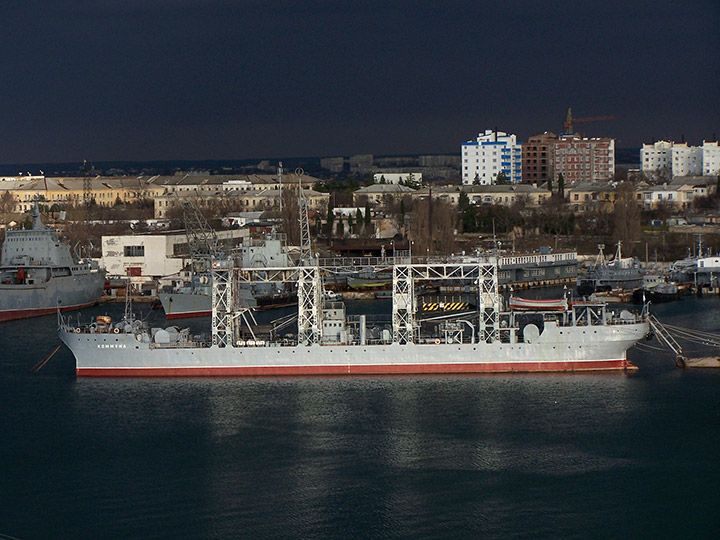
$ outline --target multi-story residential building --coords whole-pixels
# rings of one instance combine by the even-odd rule
[[[553,156],[554,144],[558,139],[557,135],[550,132],[546,132],[542,134],[530,137],[527,143],[522,143],[522,182],[527,183],[540,184],[548,181],[549,178],[553,178]]]
[[[479,134],[476,140],[464,142],[461,146],[462,166],[462,181],[464,185],[480,184],[485,185],[495,184],[499,174],[503,173],[511,183],[520,183],[522,179],[521,145],[517,143],[517,137],[513,134],[490,130],[486,130],[484,134]]]
[[[572,182],[591,182],[606,181],[612,178],[615,172],[615,152],[614,139],[608,138],[583,138],[573,135],[563,135],[553,144],[553,172],[556,181],[561,172],[566,185]]]
[[[667,141],[658,141],[652,144],[644,144],[640,152],[641,168],[644,174],[653,174],[662,170],[671,170],[671,150],[674,143]]]
[[[673,177],[678,176],[690,176],[702,174],[703,166],[703,151],[702,147],[697,147],[689,146],[685,143],[673,143],[671,150],[671,157],[672,163],[671,167]]]
[[[330,158],[321,158],[320,163],[321,168],[328,170],[335,173],[342,172],[344,168],[345,161],[343,157],[334,157]]]
[[[704,141],[703,143],[702,150],[703,174],[707,176],[720,176],[720,148],[717,141],[712,142]]]
[[[689,146],[686,142],[679,143],[664,141],[659,141],[651,145],[644,143],[640,156],[643,173],[652,174],[665,169],[673,177],[683,176],[714,175],[720,174],[720,149],[717,142],[703,141],[703,146]]]

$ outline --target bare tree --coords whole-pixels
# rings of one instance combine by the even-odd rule
[[[282,196],[282,203],[283,209],[282,216],[282,224],[283,230],[287,236],[287,241],[289,245],[300,245],[300,226],[299,217],[300,219],[298,192],[296,188],[283,189]]]
[[[634,241],[638,239],[640,234],[640,219],[641,211],[635,199],[635,192],[632,184],[628,182],[624,182],[617,187],[617,197],[614,205],[613,216],[614,220],[613,237],[614,242],[621,241],[627,254],[631,256],[634,246]]]
[[[412,206],[412,216],[408,233],[409,238],[413,243],[413,254],[443,255],[452,253],[455,249],[455,232],[458,225],[457,221],[458,217],[456,209],[446,202],[441,200],[425,198],[414,202]]]

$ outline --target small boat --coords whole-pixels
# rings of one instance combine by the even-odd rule
[[[511,310],[516,311],[563,311],[568,309],[567,298],[551,299],[529,299],[511,296],[509,300],[509,306]]]
[[[671,282],[667,283],[660,283],[651,287],[640,288],[635,290],[633,293],[633,301],[636,303],[643,303],[647,301],[654,303],[660,303],[678,300],[680,297],[680,292],[676,283]]]
[[[362,289],[388,287],[392,284],[392,276],[387,276],[377,275],[373,273],[367,274],[355,274],[357,275],[347,277],[347,283],[350,288],[357,289]]]

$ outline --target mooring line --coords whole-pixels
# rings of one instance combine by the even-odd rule
[[[37,363],[32,367],[30,371],[34,373],[37,373],[54,355],[59,349],[62,345],[63,344],[60,344],[43,360]],[[0,535],[0,540],[3,538]]]

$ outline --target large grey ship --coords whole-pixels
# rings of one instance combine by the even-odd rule
[[[190,282],[173,290],[159,292],[158,297],[168,319],[210,316],[212,312],[212,273],[192,274]],[[260,241],[249,240],[237,249],[236,253],[243,266],[257,268],[268,267],[288,266],[291,261],[285,246],[285,235],[272,232]],[[248,285],[236,293],[243,296],[245,307],[268,308],[297,304],[297,296],[293,288],[288,284],[267,282]]]
[[[533,306],[525,301],[522,311],[504,310],[498,287],[497,260],[472,258],[418,262],[407,257],[371,261],[363,258],[363,264],[393,273],[392,316],[380,321],[369,315],[347,315],[344,304],[323,298],[323,275],[358,270],[355,261],[307,259],[297,266],[255,269],[242,266],[237,259],[213,261],[211,337],[195,336],[177,327],[149,328],[126,307],[125,317],[116,322],[104,317],[83,326],[60,320],[59,336],[75,356],[77,376],[213,376],[443,373],[617,370],[632,368],[625,352],[649,333],[648,314],[613,309],[596,302]],[[297,333],[287,333],[287,319],[267,328],[256,324],[251,310],[234,296],[240,285],[258,280],[296,282],[298,290]],[[435,280],[473,282],[478,292],[476,311],[422,320],[415,295],[416,284]]]
[[[25,318],[53,313],[59,308],[63,311],[82,308],[97,303],[104,287],[105,273],[93,262],[76,260],[71,254],[70,247],[60,241],[55,231],[43,224],[36,200],[32,213],[33,224],[31,229],[7,230],[0,260],[0,321]]]

